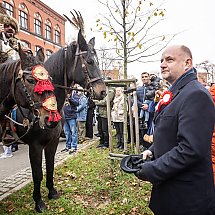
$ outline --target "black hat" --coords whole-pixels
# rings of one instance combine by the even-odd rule
[[[146,161],[144,160],[143,159],[142,155],[127,155],[129,156],[126,156],[121,160],[120,165],[121,168],[124,172],[129,173],[134,173],[140,170],[141,168],[140,169],[140,164],[142,164]]]

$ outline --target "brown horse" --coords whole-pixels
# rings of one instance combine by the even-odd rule
[[[19,51],[20,60],[13,61],[1,64],[0,65],[0,110],[0,120],[9,112],[15,104],[19,107],[17,108],[23,107],[28,109],[33,115],[35,119],[40,120],[40,126],[45,124],[44,118],[45,120],[49,116],[49,112],[43,107],[42,102],[48,97],[55,94],[52,91],[46,90],[42,93],[35,92],[35,88],[37,81],[33,75],[32,70],[38,69],[41,70],[45,69],[42,65],[44,61],[44,55],[41,49],[37,52],[36,58],[30,50],[24,52],[19,45]],[[50,84],[52,78],[48,77]]]
[[[81,32],[79,32],[77,42],[74,42],[65,48],[60,49],[59,51],[50,56],[50,58],[43,64],[52,78],[55,89],[54,91],[56,96],[58,111],[60,112],[64,103],[66,94],[64,89],[69,87],[74,83],[78,83],[83,87],[89,89],[97,99],[101,99],[106,89],[105,85],[102,79],[98,64],[96,52],[94,48],[95,42],[95,38],[93,38],[87,43]],[[35,202],[35,208],[37,212],[41,212],[45,210],[46,206],[42,199],[40,189],[43,176],[42,167],[42,152],[44,151],[46,162],[46,185],[49,191],[48,198],[51,199],[55,199],[59,197],[58,191],[54,188],[53,176],[54,172],[54,159],[59,140],[60,135],[62,128],[61,122],[56,124],[51,126],[47,124],[42,130],[38,124],[34,124],[34,125],[27,134],[21,139],[29,145],[29,154],[32,171],[34,185],[33,198]],[[26,131],[24,127],[17,126],[17,132],[19,136],[23,135]],[[17,113],[17,121],[22,123],[23,117],[19,110]],[[22,109],[22,112],[28,116],[29,120],[31,120],[32,114],[28,114],[30,110]]]

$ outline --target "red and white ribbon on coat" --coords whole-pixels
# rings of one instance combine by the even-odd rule
[[[162,105],[168,105],[172,100],[173,96],[172,92],[168,91],[165,91],[162,96],[157,106],[157,112],[159,112]]]

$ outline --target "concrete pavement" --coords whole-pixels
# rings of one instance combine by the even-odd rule
[[[13,153],[14,155],[13,157],[4,159],[0,159],[0,201],[12,193],[20,189],[30,182],[32,181],[32,179],[30,163],[28,156],[28,145],[19,145],[19,150]],[[78,144],[78,148],[77,152],[71,155],[68,154],[68,152],[63,152],[62,154],[61,150],[65,147],[65,139],[60,139],[60,140],[55,158],[55,166],[59,165],[69,157],[73,156],[80,151],[85,149],[91,145],[95,144],[98,140],[96,139],[91,139],[81,144]],[[3,151],[2,146],[0,146],[0,153],[4,152]],[[44,161],[43,159],[43,163],[44,165]]]

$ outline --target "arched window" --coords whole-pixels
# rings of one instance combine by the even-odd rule
[[[19,19],[20,27],[24,29],[28,30],[28,16],[25,12],[21,11],[19,11]]]
[[[34,18],[34,30],[35,34],[42,36],[42,19],[39,13],[35,13]]]
[[[43,48],[39,46],[35,46],[35,56],[36,54],[39,49],[43,49]]]
[[[49,40],[52,40],[52,31],[51,24],[50,20],[46,20],[45,23],[45,38]]]
[[[60,32],[56,30],[55,31],[55,43],[60,44]]]
[[[37,19],[34,19],[34,28],[35,34],[40,35],[41,37],[42,33],[42,26],[41,22]]]
[[[60,29],[58,25],[55,26],[54,37],[54,42],[58,44],[60,44]]]
[[[22,2],[19,6],[19,19],[20,27],[26,30],[28,30],[28,10],[25,4],[23,3]]]
[[[46,50],[46,59],[47,59],[51,56],[53,52],[50,50]]]
[[[21,44],[24,48],[25,47],[31,48],[31,46],[29,42],[27,41],[21,40]]]
[[[13,6],[10,4],[4,1],[3,0],[3,5],[6,10],[7,14],[13,17],[14,15]]]

